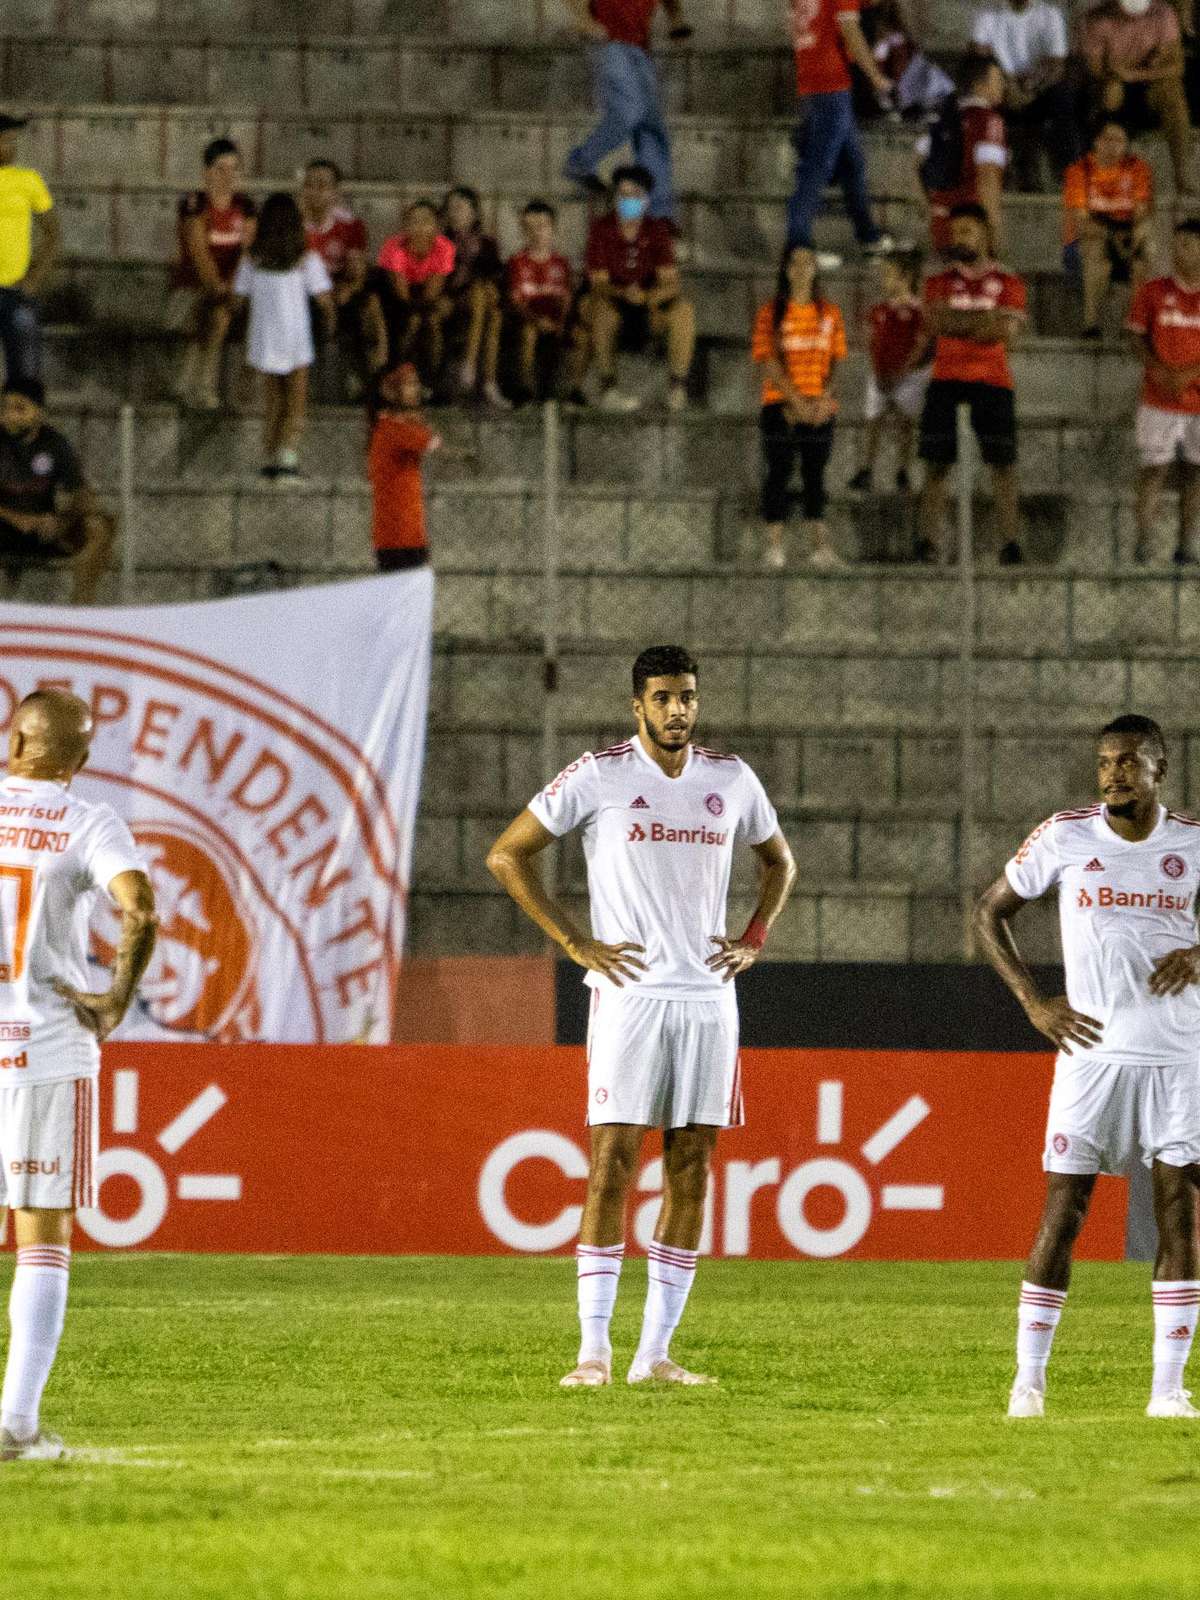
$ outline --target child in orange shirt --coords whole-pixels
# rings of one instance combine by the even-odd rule
[[[1084,311],[1083,338],[1099,339],[1101,308],[1110,283],[1131,283],[1134,294],[1147,275],[1150,252],[1149,231],[1154,199],[1152,170],[1146,161],[1131,152],[1129,133],[1120,121],[1109,117],[1098,124],[1089,153],[1069,167],[1064,176],[1063,207],[1064,268],[1072,277],[1082,276]]]
[[[777,569],[787,564],[783,540],[789,501],[789,483],[798,457],[801,474],[803,516],[810,542],[809,562],[823,568],[840,565],[824,520],[827,498],[824,479],[832,448],[837,403],[830,390],[834,371],[847,352],[844,324],[839,308],[824,297],[817,275],[815,254],[811,248],[796,246],[784,250],[774,300],[762,306],[756,316],[752,339],[752,361],[763,369],[760,424],[765,464],[761,506],[766,536],[763,563]]]
[[[921,412],[929,377],[932,343],[924,324],[919,293],[922,273],[922,258],[915,252],[882,258],[879,267],[883,298],[869,309],[866,318],[871,366],[864,403],[864,418],[867,423],[863,465],[847,485],[851,491],[869,492],[873,485],[873,472],[885,426],[894,428],[897,444],[896,489],[903,494],[910,491],[909,470],[912,458],[915,423]]]
[[[380,377],[373,396],[367,470],[373,491],[372,540],[377,568],[382,571],[393,571],[422,565],[429,561],[423,498],[422,463],[427,452],[441,448],[441,438],[427,426],[421,412],[421,382],[415,365],[406,363]]]

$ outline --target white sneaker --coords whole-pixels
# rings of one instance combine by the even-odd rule
[[[30,1440],[20,1441],[5,1428],[0,1433],[0,1462],[23,1460],[60,1460],[66,1453],[63,1440],[55,1434],[40,1432]]]
[[[808,562],[810,566],[820,569],[831,569],[846,565],[831,544],[822,544],[815,547],[808,556]]]
[[[762,560],[763,565],[769,569],[782,570],[786,564],[786,555],[782,544],[769,544],[763,553]]]
[[[1017,1383],[1012,1389],[1007,1412],[1008,1418],[1040,1418],[1044,1416],[1045,1397],[1044,1392],[1029,1385]]]
[[[912,251],[913,245],[911,241],[903,239],[898,239],[887,233],[883,233],[878,239],[870,244],[863,246],[863,253],[869,257],[889,256],[898,252]]]
[[[595,1358],[581,1361],[574,1369],[560,1380],[560,1387],[566,1388],[581,1387],[597,1387],[611,1384],[611,1360]]]
[[[647,1382],[654,1382],[692,1386],[715,1385],[718,1381],[715,1377],[692,1373],[667,1357],[651,1363],[639,1362],[636,1358],[627,1375],[627,1383],[631,1385]]]
[[[843,257],[836,252],[824,251],[814,251],[816,270],[826,273],[831,273],[840,269],[843,265]]]
[[[629,414],[640,409],[641,402],[637,397],[626,394],[614,386],[610,386],[602,391],[598,400],[599,409],[615,413]]]
[[[1152,1397],[1146,1409],[1146,1416],[1152,1418],[1172,1418],[1191,1419],[1200,1418],[1200,1411],[1190,1404],[1191,1391],[1178,1389],[1161,1396]]]

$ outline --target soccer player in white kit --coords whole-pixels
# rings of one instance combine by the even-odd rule
[[[124,1016],[152,951],[156,929],[152,890],[126,826],[107,805],[88,803],[69,793],[71,780],[86,762],[92,729],[88,707],[76,697],[54,689],[29,695],[15,710],[10,727],[7,777],[0,783],[0,1206],[14,1211],[17,1258],[9,1305],[10,1337],[0,1407],[0,1461],[60,1458],[63,1440],[40,1429],[40,1405],[64,1325],[75,1209],[96,1204],[97,1111],[95,1089],[100,1059],[99,1044]],[[110,895],[121,912],[123,926],[110,987],[103,994],[86,991],[89,909],[98,891]],[[0,1240],[6,1231],[7,1209],[0,1209]]]
[[[742,1123],[737,1004],[731,979],[754,962],[795,881],[795,864],[761,783],[744,761],[691,744],[699,709],[696,662],[682,647],[657,645],[641,653],[633,667],[634,737],[603,751],[583,754],[541,791],[500,837],[488,855],[489,868],[528,915],[581,967],[592,990],[588,1037],[589,1181],[576,1256],[581,1340],[577,1365],[561,1380],[564,1387],[591,1387],[611,1383],[610,1326],[623,1258],[627,1200],[647,1128],[663,1128],[664,1199],[648,1261],[648,1288],[641,1336],[627,1382],[709,1383],[670,1359],[670,1343],[694,1280],[711,1159],[719,1129]],[[543,887],[533,860],[548,844],[580,827],[588,871],[592,934],[584,933]],[[739,938],[725,935],[726,900],[734,843],[746,842],[761,862],[759,897],[754,915]]]
[[[1159,1241],[1152,1288],[1154,1335],[1150,1418],[1197,1418],[1182,1381],[1200,1309],[1200,1254],[1196,1209],[1200,1162],[1200,947],[1197,943],[1197,895],[1200,888],[1200,823],[1167,810],[1158,797],[1167,769],[1164,735],[1152,719],[1132,714],[1119,717],[1100,731],[1097,764],[1101,804],[1058,813],[1037,827],[977,905],[975,925],[983,951],[1024,1008],[1032,1025],[1058,1046],[1043,1161],[1048,1177],[1045,1208],[1020,1293],[1016,1378],[1010,1398],[1009,1417],[1043,1416],[1046,1366],[1067,1293],[1074,1242],[1085,1219],[1097,1173],[1125,1174],[1139,1156],[1150,1168]],[[1052,999],[1041,994],[1013,939],[1009,922],[1024,905],[1057,886],[1067,994]]]

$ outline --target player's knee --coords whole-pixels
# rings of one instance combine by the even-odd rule
[[[615,1142],[601,1147],[594,1155],[589,1180],[589,1188],[593,1197],[602,1201],[618,1201],[623,1199],[632,1184],[636,1168],[636,1156]]]
[[[690,1145],[684,1149],[675,1149],[664,1159],[664,1175],[666,1186],[676,1200],[700,1203],[705,1199],[710,1163],[710,1152],[708,1146]]]

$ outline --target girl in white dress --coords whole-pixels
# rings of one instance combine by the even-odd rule
[[[267,480],[295,484],[301,480],[296,447],[304,425],[309,369],[315,357],[309,300],[316,300],[327,334],[332,334],[336,317],[331,279],[319,255],[306,249],[305,231],[299,207],[289,193],[272,193],[263,205],[253,246],[241,261],[234,282],[234,293],[250,302],[246,352],[248,364],[264,376],[264,427],[262,476]]]

